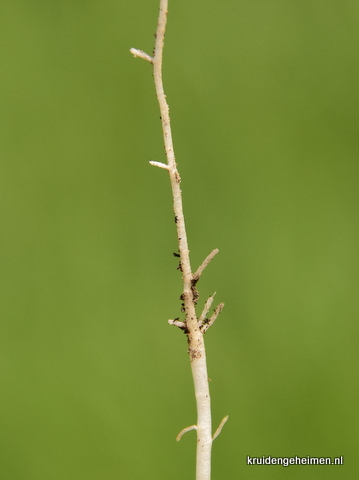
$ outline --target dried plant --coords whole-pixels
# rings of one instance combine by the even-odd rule
[[[183,284],[183,290],[180,298],[182,302],[182,310],[185,314],[185,318],[182,322],[178,318],[167,321],[172,325],[177,326],[186,333],[188,340],[188,351],[191,363],[197,407],[197,423],[182,430],[177,437],[178,442],[183,434],[191,430],[197,430],[196,480],[210,480],[211,472],[211,454],[212,442],[219,434],[229,416],[225,416],[213,436],[212,433],[210,396],[207,369],[204,335],[223,309],[225,303],[220,303],[214,310],[212,315],[208,316],[214,299],[214,294],[208,298],[200,315],[197,317],[196,308],[199,296],[197,289],[197,284],[204,270],[217,253],[219,249],[214,249],[205,259],[198,269],[192,274],[182,201],[182,195],[180,186],[181,180],[177,167],[174,152],[170,122],[169,109],[164,91],[162,77],[162,61],[165,31],[167,19],[168,0],[160,0],[160,6],[154,53],[152,57],[140,49],[130,48],[131,53],[136,57],[140,57],[153,65],[154,82],[160,110],[167,164],[151,160],[150,164],[159,167],[168,171],[170,177],[173,199],[173,206],[178,239],[178,247]]]

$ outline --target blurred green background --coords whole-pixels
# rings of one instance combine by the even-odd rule
[[[130,56],[130,46],[152,52],[158,9],[158,1],[4,1],[1,8],[0,251],[1,286],[0,337],[0,477],[5,480],[194,479],[195,433],[187,433],[178,445],[174,439],[181,429],[195,422],[195,405],[185,337],[166,320],[180,315],[181,280],[173,254],[177,249],[169,182],[165,171],[151,167],[148,160],[165,161],[161,132],[150,64]],[[358,410],[359,162],[359,3],[352,0],[285,0],[170,1],[164,61],[165,88],[170,106],[176,154],[181,176],[193,268],[214,248],[221,250],[198,285],[202,303],[214,290],[227,307],[206,336],[212,396],[214,429],[226,413],[231,417],[213,448],[213,479],[353,479],[359,468],[357,449],[359,418]],[[246,466],[246,456],[345,456],[345,466]]]

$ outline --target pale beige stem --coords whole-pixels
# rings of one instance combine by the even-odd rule
[[[160,110],[167,164],[151,160],[152,165],[168,170],[173,194],[173,206],[177,231],[183,286],[182,300],[186,317],[185,322],[177,320],[168,320],[170,324],[184,329],[188,337],[189,350],[197,407],[197,424],[182,430],[177,439],[181,437],[185,432],[195,429],[197,433],[197,447],[196,480],[210,480],[211,472],[211,459],[212,435],[210,397],[203,332],[210,326],[204,324],[205,316],[209,309],[209,303],[205,308],[205,314],[199,323],[196,314],[196,304],[198,296],[196,285],[204,269],[219,250],[213,250],[194,274],[192,274],[182,201],[182,195],[180,186],[181,180],[177,167],[174,152],[170,122],[169,109],[164,91],[162,77],[162,59],[167,16],[168,0],[160,0],[160,6],[154,53],[153,57],[138,49],[131,49],[131,54],[142,58],[153,64],[155,87]],[[207,323],[213,323],[214,315]]]
[[[164,92],[162,78],[162,57],[167,14],[168,0],[161,0],[153,63],[154,69],[154,78],[157,96],[160,108],[165,149],[168,163],[173,197],[173,204],[179,247],[183,284],[183,292],[182,297],[186,315],[186,323],[188,331],[189,350],[197,405],[197,447],[196,480],[210,480],[212,435],[211,430],[211,421],[210,398],[204,341],[197,321],[192,281],[193,277],[191,268],[182,202],[182,196],[180,186],[181,179],[177,169],[174,152],[170,122],[169,109]]]

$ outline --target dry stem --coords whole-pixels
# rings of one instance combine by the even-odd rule
[[[197,424],[186,428],[177,436],[178,441],[184,433],[195,428],[197,432],[197,447],[196,480],[210,480],[212,436],[210,398],[206,360],[206,355],[203,337],[204,332],[210,327],[222,309],[224,304],[220,304],[209,319],[205,318],[213,300],[212,296],[206,303],[202,315],[197,320],[196,307],[198,296],[196,285],[204,269],[217,253],[217,249],[213,250],[194,274],[191,268],[182,202],[182,197],[180,185],[181,180],[177,167],[174,152],[170,122],[169,109],[163,87],[162,74],[162,58],[167,17],[168,0],[160,0],[160,7],[154,54],[153,58],[141,50],[135,49],[130,50],[133,55],[144,59],[153,65],[155,87],[160,109],[164,142],[167,160],[167,164],[151,161],[152,165],[168,170],[173,194],[173,206],[177,231],[183,286],[183,292],[181,296],[185,313],[185,321],[169,320],[170,324],[177,326],[185,331],[188,337],[189,351],[197,405]],[[222,422],[215,435],[219,434],[224,422]]]

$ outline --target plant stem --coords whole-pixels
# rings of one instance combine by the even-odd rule
[[[162,57],[167,16],[168,0],[161,0],[156,38],[154,59],[153,63],[156,92],[160,108],[165,149],[168,163],[173,197],[173,207],[175,215],[183,283],[183,292],[182,297],[184,304],[188,334],[189,351],[197,406],[197,445],[196,468],[196,480],[210,480],[212,436],[210,397],[204,340],[197,321],[194,294],[192,286],[192,271],[190,261],[180,185],[181,180],[177,168],[174,152],[170,122],[169,109],[163,87],[162,74]]]
[[[210,480],[211,472],[211,460],[212,436],[210,396],[207,370],[205,346],[203,337],[204,333],[213,322],[223,308],[223,304],[219,305],[210,319],[204,324],[204,318],[208,312],[208,308],[200,318],[201,322],[197,321],[196,306],[198,295],[196,285],[202,272],[219,250],[212,251],[194,274],[192,272],[183,210],[182,195],[180,186],[181,180],[177,167],[174,152],[169,113],[169,109],[164,91],[162,77],[162,61],[165,31],[167,19],[168,0],[160,0],[160,6],[154,53],[153,58],[141,50],[131,49],[131,53],[153,63],[155,87],[160,110],[164,142],[167,160],[167,164],[156,162],[150,162],[151,164],[168,170],[171,184],[173,199],[173,206],[177,231],[180,260],[183,284],[183,292],[181,296],[185,313],[185,323],[172,320],[168,322],[185,330],[188,338],[189,351],[197,408],[197,424],[186,428],[179,434],[178,439],[187,431],[195,429],[197,434],[196,480]],[[225,421],[222,421],[217,436]]]

